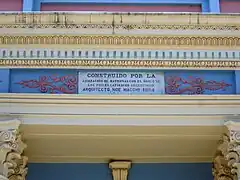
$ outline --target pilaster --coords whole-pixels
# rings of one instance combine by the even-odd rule
[[[214,180],[236,180],[240,179],[240,123],[238,122],[234,122],[230,121],[225,124],[225,126],[226,130],[222,137],[222,139],[220,140],[214,160],[213,165],[213,170]]]
[[[109,168],[113,169],[112,170],[113,180],[127,180],[128,176],[128,172],[131,167],[131,162],[125,161],[113,161],[115,162],[111,162],[109,165]]]
[[[26,164],[27,166],[27,160],[28,160],[26,156],[23,156],[23,152],[27,145],[23,143],[22,138],[22,137],[19,131],[19,127],[21,122],[18,120],[0,120],[0,180],[24,180],[26,179],[27,169]]]
[[[29,12],[33,11],[34,0],[23,0],[23,12]]]
[[[236,70],[235,73],[235,78],[236,90],[236,94],[240,94],[240,82],[239,84],[240,80],[240,70]]]
[[[220,0],[209,0],[209,9],[211,13],[220,13]]]
[[[10,79],[9,81],[10,74],[10,70],[8,69],[0,69],[0,93],[8,93],[9,91],[9,87]]]

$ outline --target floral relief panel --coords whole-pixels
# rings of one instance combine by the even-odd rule
[[[166,94],[176,95],[179,94],[195,95],[198,94],[210,94],[208,95],[217,94],[235,94],[236,89],[235,84],[235,76],[234,72],[230,71],[170,71],[165,73],[165,90]]]
[[[77,86],[78,82],[77,71],[73,70],[46,70],[38,70],[30,69],[26,70],[22,69],[23,70],[13,70],[11,74],[11,92],[16,93],[38,93],[59,94],[76,94],[77,92]]]

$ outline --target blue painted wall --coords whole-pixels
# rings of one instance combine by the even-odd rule
[[[175,164],[163,164],[155,163],[153,164],[133,164],[133,165],[129,172],[129,180],[177,180],[213,180],[212,173],[212,165],[209,163],[197,163]],[[112,175],[110,170],[107,164],[33,164],[29,163],[29,170],[27,180],[112,180]]]
[[[5,93],[9,92],[9,81],[10,83],[9,78],[10,76],[9,71],[10,73],[9,69],[0,69],[0,93]]]
[[[240,94],[240,71],[238,70],[239,71],[235,71],[235,75],[236,77],[235,76],[236,82],[236,94]]]
[[[27,180],[111,180],[111,172],[109,169],[107,164],[31,164],[31,162],[28,166],[29,168],[28,173]]]
[[[188,5],[195,4],[201,4],[202,8],[202,12],[220,13],[220,9],[219,0],[113,0],[115,1],[109,0],[23,0],[23,11],[27,12],[32,11],[39,11],[41,3],[112,3],[110,4],[119,3],[132,3],[137,4],[135,3],[146,4],[190,4]]]

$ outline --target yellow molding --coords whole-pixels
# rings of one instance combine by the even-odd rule
[[[222,25],[217,25],[219,24],[211,25],[190,24],[181,25],[177,24],[163,24],[165,25],[157,24],[139,24],[135,23],[131,24],[117,24],[113,25],[109,23],[110,24],[81,24],[77,25],[73,24],[9,24],[0,24],[0,28],[13,29],[20,29],[24,28],[31,29],[37,28],[38,29],[50,29],[55,30],[59,28],[62,29],[85,29],[83,30],[90,29],[111,29],[114,31],[113,32],[117,30],[165,30],[177,30],[182,31],[189,30],[193,30],[200,31],[198,30],[209,31],[239,31],[240,29],[240,28],[239,24],[231,25],[233,24],[227,25],[228,24]]]
[[[178,156],[154,157],[145,157],[147,158],[141,157],[123,156],[122,158],[126,159],[130,159],[134,161],[134,163],[205,163],[207,162],[212,163],[212,156],[208,155],[210,156],[198,157],[193,156],[185,157]],[[87,163],[85,162],[92,163],[104,163],[108,162],[108,157],[99,157],[101,156],[94,157],[90,156],[86,157],[78,156],[31,156],[29,160],[29,162],[34,163],[80,163],[78,162]]]
[[[0,67],[5,68],[117,68],[135,68],[158,69],[214,69],[235,70],[240,69],[240,61],[236,60],[121,60],[109,59],[111,60],[101,59],[90,60],[82,59],[0,59]]]
[[[13,98],[37,98],[56,99],[70,99],[68,98],[75,99],[89,99],[87,100],[94,99],[104,99],[115,100],[119,99],[120,100],[125,99],[129,99],[129,95],[80,95],[82,96],[71,94],[42,94],[36,93],[38,94],[30,93],[0,93],[0,98],[8,98],[12,99]],[[176,99],[189,100],[199,100],[203,99],[216,100],[240,100],[240,95],[130,95],[131,99],[154,100],[166,100],[170,99],[172,100]]]
[[[175,45],[169,46],[167,45],[159,47],[154,45],[87,45],[83,44],[79,45],[75,44],[13,44],[15,45],[9,44],[0,44],[0,48],[10,48],[8,49],[15,48],[23,49],[27,48],[31,49],[36,48],[63,49],[67,50],[78,49],[90,49],[94,50],[105,49],[114,50],[129,49],[134,50],[134,49],[138,50],[141,49],[150,50],[150,49],[154,50],[158,49],[165,50],[218,50],[216,51],[222,50],[227,51],[236,50],[240,50],[240,46],[228,46],[230,47],[224,46],[189,46],[187,45],[183,46],[179,46]]]
[[[73,104],[78,105],[76,104],[103,105],[107,105],[111,104],[120,105],[144,105],[142,106],[151,105],[200,105],[198,104],[211,106],[214,105],[232,105],[230,106],[240,105],[240,95],[190,95],[192,96],[186,95],[134,95],[130,96],[126,95],[105,95],[107,96],[101,95],[82,95],[56,94],[58,95],[50,94],[24,94],[4,93],[0,95],[0,103],[9,103],[9,102],[13,103],[34,104],[64,104],[69,105]]]
[[[40,36],[0,36],[0,44],[9,44],[13,45],[18,44],[62,44],[69,45],[67,44],[84,45],[142,45],[154,45],[155,48],[163,46],[188,46],[200,46],[207,47],[205,46],[228,47],[233,47],[240,46],[240,37],[208,36],[150,36],[131,36],[121,35],[123,36],[117,35],[85,35],[81,36],[55,35],[42,35]]]
[[[0,13],[0,27],[7,28],[50,28],[48,27],[58,28],[113,28],[113,25],[116,28],[126,28],[137,29],[154,28],[159,29],[163,28],[172,29],[191,29],[195,28],[198,29],[205,28],[213,30],[224,30],[224,26],[227,29],[231,28],[239,28],[240,23],[240,18],[238,14],[233,14],[229,15],[225,14],[209,14],[183,13],[179,14],[175,13],[171,14],[169,13],[163,14],[165,13],[93,13],[59,12],[55,13],[49,12],[39,13],[33,12],[35,13]]]

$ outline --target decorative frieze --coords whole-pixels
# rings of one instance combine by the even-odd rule
[[[128,176],[128,172],[131,167],[131,162],[127,161],[116,161],[109,163],[109,168],[113,169],[112,170],[113,180],[127,180]]]
[[[28,159],[26,156],[23,156],[23,152],[26,147],[26,144],[22,142],[22,137],[19,131],[19,127],[21,122],[18,120],[1,120],[0,123],[0,179],[3,180],[25,180],[27,172],[27,167],[26,167]]]
[[[222,138],[219,142],[219,146],[218,146],[215,158],[214,157],[213,170],[214,180],[239,180],[240,178],[240,123],[238,122],[237,122],[230,121],[225,124],[226,128],[226,133],[223,134]]]
[[[235,86],[236,83],[234,78],[235,76],[234,72],[230,71],[173,71],[151,70],[144,70],[142,69],[137,71],[122,69],[113,70],[101,69],[97,70],[89,69],[91,70],[71,69],[24,69],[12,69],[8,76],[9,77],[8,84],[9,86],[5,92],[18,93],[32,93],[67,94],[90,94],[94,95],[99,94],[103,95],[120,94],[129,94],[133,95],[140,94],[150,95],[171,94],[186,94],[190,95],[199,94],[211,94],[209,95],[218,94],[236,94],[237,92]]]
[[[124,46],[131,45],[141,45],[154,46],[156,48],[163,46],[176,46],[180,47],[193,46],[200,46],[204,47],[208,46],[223,47],[238,47],[240,44],[240,37],[236,36],[188,36],[190,35],[182,36],[183,35],[177,36],[145,35],[121,35],[123,36],[117,35],[83,35],[79,36],[75,35],[60,35],[26,36],[5,35],[0,37],[0,44],[9,44],[13,45],[22,44],[46,44],[51,45],[49,44],[74,45],[126,45]]]

